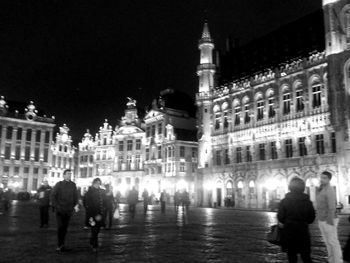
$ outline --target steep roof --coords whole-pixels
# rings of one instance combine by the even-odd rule
[[[220,56],[220,75],[219,84],[223,84],[242,77],[245,77],[269,68],[274,68],[293,59],[309,56],[308,55],[313,52],[321,52],[325,50],[325,40],[323,10],[320,9],[312,13],[280,28],[251,42],[241,46],[230,47],[230,49]]]

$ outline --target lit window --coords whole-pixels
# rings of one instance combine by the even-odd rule
[[[261,98],[257,103],[257,119],[258,121],[263,119],[264,117],[264,102]]]
[[[305,137],[302,137],[298,139],[299,149],[299,155],[302,156],[306,156],[307,154],[307,150],[305,142]]]
[[[271,159],[277,159],[278,157],[277,149],[276,144],[276,142],[274,141],[270,143],[271,151]]]
[[[312,87],[312,104],[313,108],[317,108],[321,106],[321,86],[322,85],[318,84]]]
[[[287,93],[283,94],[283,114],[286,115],[290,113],[291,100],[291,96],[290,93]]]
[[[296,111],[299,112],[304,110],[303,92],[302,90],[297,90],[296,93]]]

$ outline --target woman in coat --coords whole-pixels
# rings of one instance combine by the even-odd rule
[[[278,211],[278,219],[282,226],[282,250],[287,253],[288,259],[290,263],[297,263],[297,254],[300,254],[304,263],[311,263],[311,247],[310,236],[308,226],[310,224],[315,220],[315,211],[312,203],[308,195],[304,193],[305,189],[305,183],[302,179],[295,177],[290,181],[289,188],[290,192],[286,194],[285,198],[281,202]]]
[[[101,184],[101,180],[99,178],[95,178],[92,183],[92,187],[88,191],[85,197],[85,201],[86,211],[89,219],[89,223],[91,228],[91,233],[90,244],[94,252],[96,252],[98,247],[98,235],[101,227],[105,227],[104,218],[105,211],[106,205],[106,194],[104,190],[100,188]]]

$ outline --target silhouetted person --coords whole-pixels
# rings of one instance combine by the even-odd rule
[[[82,228],[87,229],[89,228],[89,219],[86,207],[86,194],[91,187],[92,186],[89,186],[87,192],[85,189],[85,192],[82,198],[82,202],[85,210],[84,227]]]
[[[142,195],[143,199],[144,211],[146,213],[148,209],[149,198],[149,194],[147,190],[145,188]]]
[[[166,192],[164,189],[163,192],[162,192],[160,197],[161,207],[161,212],[164,213],[165,213],[166,205]]]
[[[3,197],[4,210],[5,212],[8,211],[11,205],[12,196],[13,194],[12,189],[8,189],[8,190],[4,192]]]
[[[92,185],[86,194],[85,200],[87,212],[89,219],[89,223],[91,228],[91,232],[90,243],[93,252],[96,252],[98,247],[98,235],[100,231],[100,228],[105,226],[105,219],[104,217],[107,204],[106,192],[100,188],[101,184],[101,180],[98,178],[93,179]]]
[[[308,225],[312,223],[315,219],[315,211],[308,195],[304,193],[305,187],[305,183],[302,179],[295,177],[290,181],[289,186],[290,191],[280,203],[278,211],[278,219],[281,224],[283,224],[282,233],[282,250],[287,253],[289,263],[297,263],[297,255],[300,254],[304,263],[311,263],[311,245]]]
[[[129,210],[132,216],[132,218],[134,218],[136,211],[136,207],[138,200],[138,192],[134,186],[130,192],[129,192],[127,200],[128,199]]]
[[[49,186],[47,179],[44,179],[42,184],[37,191],[38,195],[38,199],[40,215],[40,228],[47,227],[48,227],[49,219],[49,218],[50,196],[52,188],[53,187]]]
[[[78,210],[78,194],[75,182],[74,184],[71,180],[72,171],[68,169],[63,172],[63,176],[64,180],[57,183],[51,192],[51,199],[52,205],[55,209],[58,230],[57,231],[58,242],[56,252],[63,252],[67,250],[64,246],[65,238],[67,231],[70,219],[74,210],[77,212]]]
[[[185,190],[182,194],[182,202],[183,210],[185,207],[187,211],[188,210],[190,203],[190,198],[189,193]]]
[[[320,180],[320,188],[317,193],[316,197],[317,201],[317,215],[319,227],[324,241],[326,245],[328,254],[328,261],[331,263],[338,263],[342,262],[342,254],[338,236],[337,228],[339,220],[336,213],[336,197],[335,192],[333,188],[330,184],[332,178],[332,174],[328,171],[324,171],[321,175]]]
[[[105,215],[106,225],[106,229],[108,229],[112,228],[113,219],[113,215],[115,207],[115,202],[112,189],[111,189],[110,185],[106,185],[106,200]],[[107,221],[108,219],[108,223],[107,225]]]
[[[177,190],[174,195],[174,202],[175,210],[177,211],[179,206],[181,203],[181,194],[179,190]]]

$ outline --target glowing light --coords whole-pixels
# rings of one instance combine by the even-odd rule
[[[203,186],[204,186],[204,189],[208,190],[212,190],[214,188],[214,184],[212,182],[208,181],[206,182],[205,182]]]
[[[241,181],[239,181],[237,185],[238,188],[241,189],[243,188],[243,182]]]
[[[181,190],[186,189],[187,191],[187,187],[188,185],[185,180],[179,180],[176,185],[177,190]]]
[[[270,178],[272,179],[267,180],[265,184],[265,187],[269,190],[276,190],[278,187],[279,186],[281,185],[281,182],[278,180],[274,178]]]
[[[319,185],[319,179],[317,178],[313,178],[311,179],[312,181],[313,186],[315,186]]]
[[[249,187],[252,188],[256,187],[255,186],[255,182],[251,180],[249,183]]]

